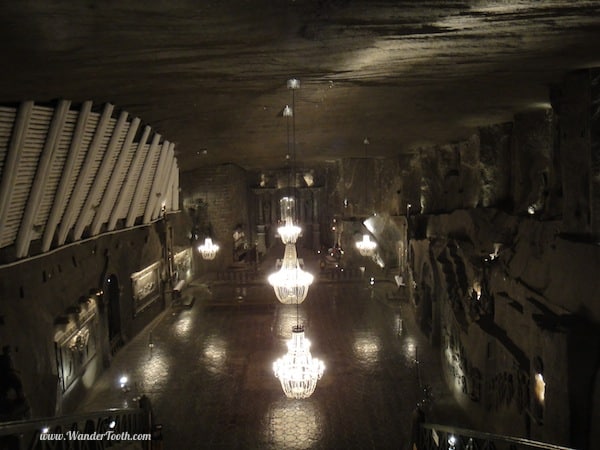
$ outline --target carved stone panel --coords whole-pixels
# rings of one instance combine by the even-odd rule
[[[174,255],[174,261],[173,280],[175,285],[178,282],[183,280],[187,282],[191,279],[192,275],[192,248],[188,248],[179,252]]]
[[[98,330],[97,307],[94,301],[88,299],[69,309],[67,314],[57,319],[55,338],[55,352],[59,382],[63,393],[67,391],[72,385],[83,373],[87,365],[96,354],[98,345]]]
[[[134,314],[137,314],[154,302],[160,297],[160,279],[159,275],[160,263],[157,262],[140,271],[131,275],[134,306]]]

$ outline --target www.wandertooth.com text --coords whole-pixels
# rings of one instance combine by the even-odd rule
[[[64,433],[40,433],[39,440],[56,441],[76,440],[79,441],[100,441],[104,440],[111,441],[146,441],[151,440],[151,433],[132,434],[126,431],[124,432],[116,432],[109,430],[110,431],[102,432],[84,433],[77,431],[68,431]]]

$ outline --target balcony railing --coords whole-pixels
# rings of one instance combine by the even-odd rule
[[[0,449],[21,450],[97,450],[122,447],[137,444],[141,449],[148,450],[152,449],[152,440],[156,440],[160,437],[152,424],[152,416],[149,401],[145,401],[143,396],[139,408],[123,409],[114,409],[41,419],[7,422],[0,424]]]
[[[575,450],[571,448],[521,438],[487,433],[435,424],[430,424],[426,423],[421,425],[420,445],[417,450],[535,450],[543,449],[546,450]]]

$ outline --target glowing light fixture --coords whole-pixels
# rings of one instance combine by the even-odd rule
[[[285,225],[277,229],[279,236],[284,244],[295,244],[301,232],[301,228],[293,224],[295,213],[295,197],[287,196],[280,199],[281,220],[285,223]]]
[[[287,81],[287,85],[288,89],[298,89],[300,86],[300,82],[298,79],[292,78]]]
[[[310,397],[314,391],[318,380],[322,377],[325,368],[324,363],[320,360],[312,357],[310,350],[310,342],[304,335],[304,326],[295,325],[292,330],[292,338],[287,342],[288,351],[285,355],[274,362],[273,365],[274,374],[280,381],[283,391],[288,398],[303,399]]]
[[[286,226],[277,229],[285,246],[284,256],[280,270],[268,277],[268,281],[273,287],[278,300],[285,304],[296,304],[296,324],[292,329],[292,338],[287,342],[288,352],[273,363],[274,374],[279,380],[286,396],[295,399],[304,399],[310,397],[314,391],[318,380],[322,377],[324,370],[324,362],[312,357],[310,350],[310,341],[304,337],[304,327],[299,324],[299,304],[303,302],[307,296],[309,287],[313,281],[313,275],[301,269],[297,254],[295,243],[301,231],[293,222],[295,215],[295,201],[293,196],[281,198],[280,204],[282,216]],[[297,79],[289,79],[286,86],[292,90],[292,111],[287,106],[284,110],[284,116],[293,118],[294,98],[294,92],[301,85]],[[292,188],[292,181],[296,179],[294,175],[295,153],[295,125],[293,125],[292,165],[291,166],[289,187]],[[288,156],[289,154],[289,124],[288,126]]]
[[[541,405],[543,405],[545,400],[545,396],[546,384],[543,376],[540,372],[535,374],[535,379],[534,390],[536,398]]]
[[[279,235],[281,239],[284,244],[295,244],[301,232],[301,228],[293,224],[292,218],[286,218],[284,226],[277,229]]]
[[[208,236],[205,240],[203,245],[198,246],[198,249],[201,254],[203,259],[208,260],[213,260],[215,257],[220,247],[211,240]]]
[[[280,270],[272,274],[268,277],[268,281],[273,287],[276,295],[279,301],[284,304],[298,304],[303,302],[308,294],[308,290],[314,279],[313,275],[301,269],[297,254],[295,244],[286,244],[282,264]]]
[[[356,242],[356,246],[362,256],[373,256],[377,247],[377,243],[370,240],[369,234],[364,234],[362,240]]]

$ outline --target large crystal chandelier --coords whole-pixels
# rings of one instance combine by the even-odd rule
[[[284,244],[295,244],[301,232],[301,228],[293,224],[293,220],[290,218],[285,218],[285,225],[277,229],[279,235],[281,239]]]
[[[301,228],[293,224],[293,219],[295,215],[295,198],[286,196],[281,199],[280,202],[281,218],[285,225],[277,229],[278,232],[281,239],[284,244],[295,244],[301,232]]]
[[[276,295],[279,301],[284,304],[298,304],[303,302],[308,294],[308,290],[314,279],[313,275],[301,269],[297,254],[295,244],[286,244],[282,264],[280,270],[272,274],[268,277],[268,281],[273,287]]]
[[[273,364],[274,375],[279,379],[283,390],[287,397],[297,399],[304,399],[310,397],[315,390],[317,382],[322,376],[325,368],[324,363],[320,360],[312,357],[310,350],[310,341],[305,338],[303,326],[296,325],[292,330],[292,338],[287,342],[288,351],[285,355],[277,360]]]
[[[375,252],[377,246],[376,242],[370,240],[369,234],[364,234],[361,240],[356,242],[356,246],[359,252],[363,256],[373,256]]]
[[[213,260],[215,257],[220,247],[211,240],[208,236],[205,240],[203,245],[198,246],[198,249],[201,254],[203,259],[208,260]]]

